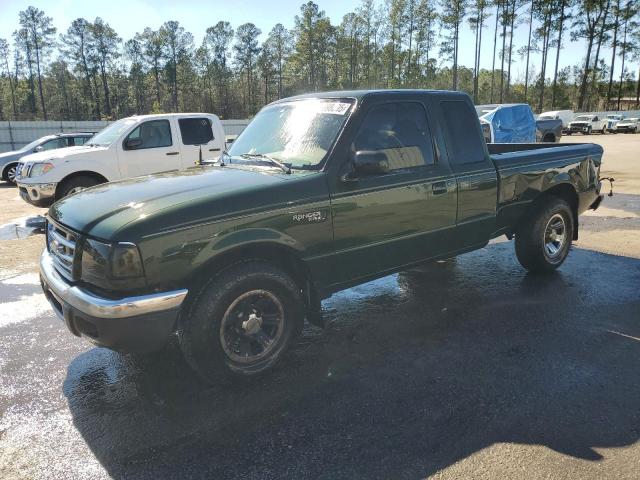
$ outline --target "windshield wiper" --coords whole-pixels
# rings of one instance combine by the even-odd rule
[[[254,159],[265,160],[274,165],[280,168],[287,174],[291,174],[292,172],[291,167],[284,163],[272,157],[265,154],[259,153],[245,153],[238,156],[247,159]]]

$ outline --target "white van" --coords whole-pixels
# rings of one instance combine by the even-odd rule
[[[574,112],[570,110],[560,110],[558,111],[550,111],[541,113],[538,117],[538,119],[559,119],[562,121],[562,125],[563,131],[567,130],[571,121],[572,121],[574,116]]]
[[[201,113],[186,113],[133,116],[116,121],[101,131],[83,146],[36,153],[23,157],[17,167],[16,180],[23,199],[37,206],[46,206],[61,198],[80,190],[100,183],[156,173],[189,168],[201,160],[216,160],[225,148],[225,137],[222,125],[217,115]]]

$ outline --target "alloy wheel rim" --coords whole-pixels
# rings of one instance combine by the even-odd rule
[[[272,293],[266,290],[251,290],[241,295],[233,301],[227,309],[221,322],[219,338],[222,348],[230,360],[241,364],[250,364],[268,357],[279,344],[284,332],[284,308],[280,300]]]
[[[544,233],[544,247],[545,255],[552,261],[558,260],[561,256],[566,242],[566,227],[564,217],[560,214],[554,214],[547,223]]]
[[[11,183],[15,182],[16,174],[16,166],[10,167],[7,173],[7,177]]]

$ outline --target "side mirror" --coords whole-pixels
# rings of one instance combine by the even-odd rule
[[[44,147],[41,145],[38,146],[34,148],[34,152],[40,152],[44,150]]]
[[[134,150],[138,148],[142,145],[142,139],[138,138],[130,138],[125,141],[125,150]]]

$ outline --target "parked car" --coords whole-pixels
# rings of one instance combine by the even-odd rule
[[[619,121],[616,125],[616,132],[623,133],[637,133],[640,129],[640,118],[636,117],[632,117]]]
[[[557,119],[547,118],[536,118],[536,142],[555,143],[560,142],[563,132],[562,120],[558,118]]]
[[[620,114],[608,114],[606,118],[607,128],[608,131],[614,133],[616,132],[616,127],[617,123],[623,120],[624,116]]]
[[[570,110],[559,110],[557,111],[550,111],[541,113],[537,118],[539,120],[548,120],[552,119],[556,120],[560,119],[562,122],[563,133],[568,129],[569,123],[573,120],[574,116],[574,112]]]
[[[470,96],[460,92],[413,90],[383,90],[316,93],[280,100],[263,108],[217,163],[180,172],[171,172],[100,185],[62,199],[48,210],[47,246],[40,259],[42,286],[48,300],[73,334],[121,352],[159,350],[175,333],[188,363],[206,380],[216,382],[228,375],[253,376],[270,369],[285,353],[306,320],[323,325],[320,301],[340,290],[427,262],[447,258],[486,246],[490,239],[503,235],[515,239],[515,252],[523,267],[534,272],[551,272],[563,263],[578,232],[578,214],[601,203],[599,176],[603,147],[592,144],[486,144]]]
[[[532,143],[536,141],[536,125],[533,113],[528,104],[499,104],[497,105],[482,105],[476,106],[476,111],[479,116],[483,131],[483,135],[487,143]]]
[[[94,134],[90,132],[79,132],[75,133],[62,133],[44,136],[34,141],[15,151],[10,152],[0,153],[0,160],[1,178],[3,181],[15,184],[16,170],[20,159],[32,153],[82,145],[91,138]]]
[[[598,115],[584,114],[576,116],[570,123],[567,135],[570,135],[574,133],[581,133],[587,135],[591,134],[593,132],[598,131],[603,134],[606,134],[607,124],[606,119],[601,119]]]
[[[97,134],[84,146],[49,152],[42,152],[23,157],[17,171],[17,181],[22,199],[35,205],[46,206],[61,198],[85,188],[105,182],[166,171],[186,169],[201,159],[216,159],[224,149],[225,139],[222,124],[216,115],[202,113],[188,113],[133,116],[114,122]]]

